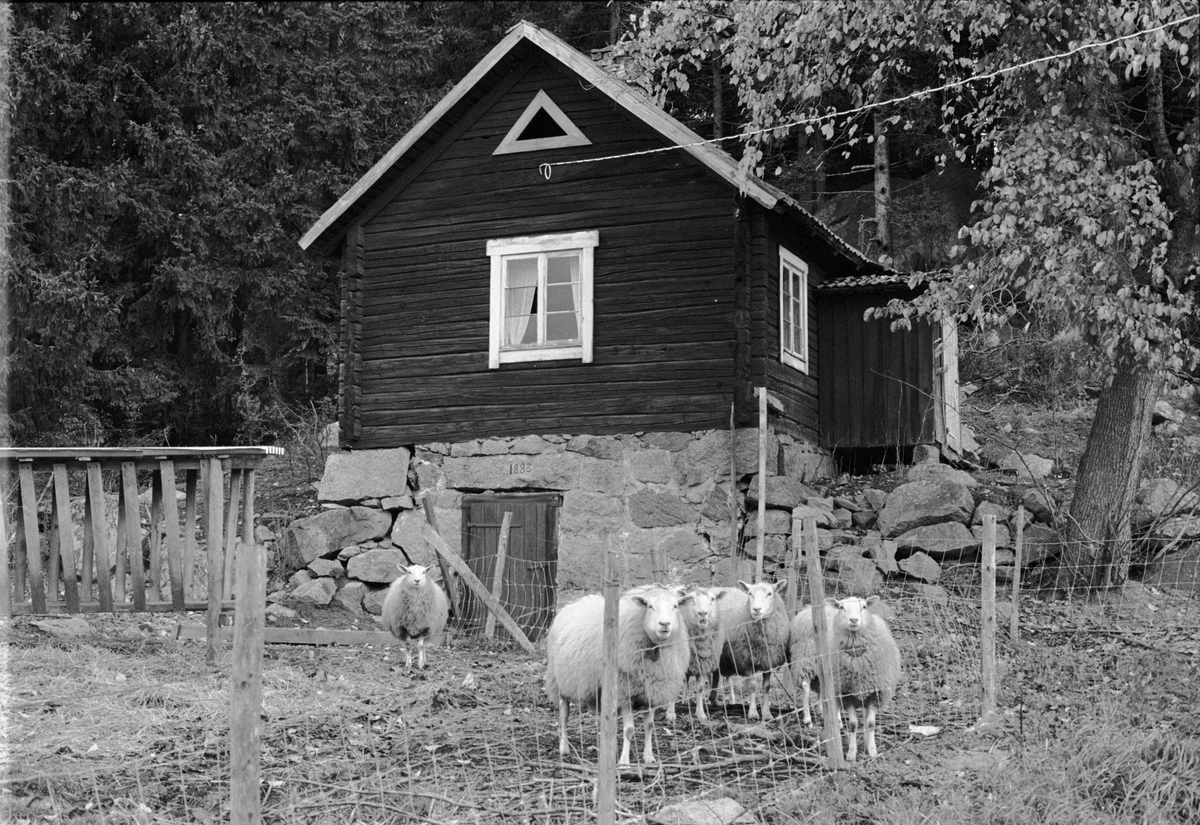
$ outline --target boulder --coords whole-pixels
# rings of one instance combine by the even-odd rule
[[[1008,450],[1000,455],[996,462],[999,469],[1014,473],[1019,478],[1026,478],[1039,479],[1048,477],[1053,471],[1055,464],[1053,460],[1044,458],[1032,453],[1020,453],[1014,450]]]
[[[346,570],[341,563],[334,559],[325,559],[322,558],[314,560],[307,565],[307,569],[313,572],[316,577],[327,577],[338,578],[344,576]]]
[[[952,482],[931,483],[925,482],[909,482],[898,487],[888,496],[886,505],[879,514],[878,525],[883,538],[893,538],[919,527],[951,521],[966,525],[975,509],[975,503],[969,490],[966,486]]]
[[[900,569],[895,557],[897,548],[895,540],[877,540],[868,542],[864,540],[864,546],[869,557],[873,559],[878,569],[885,574],[891,574],[898,573]]]
[[[941,568],[939,564],[926,553],[918,551],[898,562],[899,569],[912,578],[932,584],[936,584],[940,577]]]
[[[389,512],[362,507],[352,507],[328,510],[293,522],[285,531],[280,547],[281,559],[289,570],[302,568],[315,559],[335,553],[345,546],[379,538],[387,534],[392,525],[392,518]]]
[[[367,592],[367,585],[358,581],[345,580],[334,595],[332,601],[339,605],[352,614],[358,616],[364,615],[363,600]]]
[[[1022,566],[1040,563],[1050,557],[1057,557],[1061,550],[1061,544],[1059,536],[1053,528],[1039,524],[1032,524],[1024,528],[1022,539]]]
[[[786,476],[774,476],[768,475],[766,479],[765,492],[767,506],[784,509],[791,509],[809,502],[810,497],[817,497],[817,492],[797,478]],[[760,496],[757,472],[750,479],[745,496],[747,507],[752,509],[757,506]]]
[[[913,466],[924,464],[935,464],[940,462],[940,448],[934,444],[920,444],[913,447],[912,462]]]
[[[1159,478],[1142,481],[1135,501],[1143,511],[1143,519],[1148,521],[1182,512],[1196,510],[1200,505],[1200,495],[1169,478]]]
[[[646,816],[646,822],[652,825],[752,825],[758,821],[753,815],[747,812],[743,805],[728,796],[715,799],[693,799],[666,806]]]
[[[1013,542],[1012,535],[1007,525],[999,522],[996,525],[996,548],[1011,547]],[[982,524],[973,526],[969,529],[980,546],[982,546],[984,535],[984,528]]]
[[[810,505],[804,504],[796,507],[792,510],[791,518],[802,520],[809,518],[814,518],[818,527],[834,528],[838,526],[837,521],[832,512],[814,507]]]
[[[366,592],[362,599],[362,606],[364,611],[370,615],[379,616],[389,588],[385,586],[381,587],[372,587],[368,586]]]
[[[407,565],[407,561],[401,551],[394,549],[376,548],[357,555],[350,559],[347,565],[347,574],[351,579],[378,584],[388,584],[401,576],[399,565]]]
[[[1006,524],[1012,516],[1013,512],[1010,508],[990,501],[980,501],[973,514],[970,523],[971,526],[982,525],[984,516],[989,515],[994,515],[998,524]]]
[[[390,449],[353,451],[346,453],[334,453],[328,456],[323,475],[318,485],[317,496],[319,501],[353,503],[369,498],[401,497],[408,494],[408,475],[411,453],[406,447]]]
[[[877,523],[877,513],[872,510],[861,510],[852,514],[851,519],[851,524],[855,529],[864,530],[869,530],[875,527]]]
[[[977,486],[978,482],[970,473],[937,463],[925,463],[914,465],[905,473],[906,482],[924,482],[934,484],[949,482],[961,485],[968,488]]]
[[[865,558],[860,547],[845,545],[838,545],[831,548],[826,555],[824,565],[828,572],[830,586],[849,595],[860,596],[869,596],[876,593],[882,588],[883,578],[877,569],[873,560]]]
[[[1026,490],[1022,496],[1021,502],[1027,512],[1032,516],[1033,520],[1045,524],[1055,524],[1057,503],[1049,493],[1041,488],[1031,487]]]
[[[978,550],[979,544],[971,532],[964,524],[957,522],[945,522],[938,524],[921,526],[908,531],[896,539],[897,547],[902,550],[916,550],[923,551],[936,560],[956,559],[972,555]]]
[[[319,577],[303,583],[290,594],[289,600],[301,604],[316,606],[325,606],[330,602],[337,589],[336,584],[332,578],[326,577]]]
[[[1184,550],[1167,554],[1148,567],[1141,578],[1144,584],[1181,590],[1193,593],[1200,593],[1200,548],[1194,545]]]
[[[676,495],[648,490],[640,490],[629,497],[629,509],[631,521],[638,527],[647,528],[677,526],[690,523],[696,520],[697,514],[693,507]]]

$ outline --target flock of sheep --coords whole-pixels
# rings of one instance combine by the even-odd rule
[[[674,721],[677,700],[695,701],[695,719],[707,719],[706,702],[714,702],[720,677],[761,677],[761,711],[756,678],[749,679],[748,717],[771,721],[769,693],[771,673],[788,665],[801,689],[803,723],[811,727],[810,697],[819,673],[812,604],[790,617],[780,593],[787,584],[783,582],[738,583],[737,588],[686,586],[642,585],[621,593],[618,608],[618,703],[623,717],[623,742],[619,764],[628,766],[635,726],[634,707],[643,708],[643,762],[655,763],[652,736],[655,710],[663,707],[668,722]],[[870,757],[876,756],[876,713],[890,702],[901,677],[901,655],[885,621],[867,608],[879,597],[828,599],[823,607],[836,655],[832,668],[839,708],[847,723],[847,761],[857,760],[858,707],[864,709],[864,745]],[[552,622],[547,635],[546,696],[559,708],[559,755],[569,754],[567,727],[570,705],[598,708],[603,674],[602,646],[604,598],[592,593],[562,608]],[[406,667],[412,667],[410,640],[418,642],[418,667],[425,668],[424,640],[444,632],[449,610],[445,593],[421,565],[412,565],[391,586],[381,611],[385,626],[406,645]]]

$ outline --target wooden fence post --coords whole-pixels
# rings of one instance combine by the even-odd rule
[[[1014,564],[1012,602],[1012,611],[1010,619],[1010,637],[1014,642],[1019,640],[1019,609],[1023,554],[1023,532],[1025,513],[1023,505],[1018,505],[1015,530]]]
[[[503,581],[512,516],[512,511],[506,511],[503,516],[499,535],[491,588],[491,594],[496,603],[501,603],[501,597],[503,586]],[[484,634],[486,638],[493,638],[495,634],[496,617],[494,613],[488,610]]]
[[[844,756],[841,743],[839,711],[834,691],[834,657],[838,655],[833,646],[831,630],[827,625],[824,607],[825,600],[823,575],[819,558],[816,519],[811,517],[804,520],[804,533],[809,551],[807,565],[813,611],[814,633],[818,655],[819,674],[824,736],[828,761],[831,769],[836,770],[844,768]]]
[[[801,587],[800,569],[803,545],[803,523],[793,509],[791,524],[791,535],[792,547],[789,556],[790,562],[787,574],[788,588],[786,604],[789,615],[794,615],[797,609]]]
[[[257,825],[261,822],[260,759],[263,642],[265,622],[265,582],[266,568],[264,547],[253,543],[243,543],[238,554],[234,633],[232,701],[230,723],[230,741],[231,825]],[[253,520],[247,516],[247,524]]]
[[[740,513],[737,501],[736,444],[735,404],[731,402],[730,419],[730,472],[728,501],[729,505],[730,527],[730,567],[729,580],[726,584],[731,587],[736,587],[738,579],[739,551],[739,541],[738,518]]]
[[[599,727],[599,750],[597,758],[597,825],[614,825],[616,804],[616,769],[618,668],[617,655],[619,584],[610,537],[606,537],[603,565],[603,586],[604,608],[602,644],[603,662]]]
[[[7,463],[0,463],[0,510],[0,616],[12,616],[12,600],[10,572],[9,573],[10,555],[8,546],[7,513],[7,498],[6,493],[8,469]]]
[[[758,477],[757,550],[755,568],[755,582],[762,581],[763,573],[765,542],[766,499],[766,461],[768,414],[767,409],[768,405],[767,388],[764,386],[759,388],[758,423],[759,428],[758,437],[759,446]]]
[[[996,710],[996,618],[995,585],[996,518],[994,514],[988,514],[983,517],[983,532],[981,574],[981,611],[981,718]]]

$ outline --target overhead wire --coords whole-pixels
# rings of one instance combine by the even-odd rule
[[[1037,58],[946,83],[939,86],[922,89],[882,101],[875,101],[856,107],[803,118],[772,126],[731,135],[686,143],[597,157],[554,162],[545,162],[539,165],[540,172],[548,181],[554,167],[589,163],[655,154],[685,148],[719,143],[730,140],[746,139],[769,132],[786,132],[794,127],[819,123],[826,120],[849,117],[875,109],[906,102],[942,92],[960,88],[972,83],[989,80],[1043,63],[1067,59],[1087,50],[1112,46],[1124,41],[1146,36],[1200,19],[1200,12],[1173,20],[1150,28],[1100,41],[1081,44],[1065,51]]]

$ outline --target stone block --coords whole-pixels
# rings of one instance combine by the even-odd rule
[[[336,584],[332,578],[326,577],[322,577],[313,579],[302,584],[291,592],[289,600],[296,603],[317,606],[325,606],[330,602],[337,589]]]
[[[940,578],[941,569],[940,565],[926,553],[918,551],[898,562],[899,569],[912,578],[935,585]]]
[[[385,511],[356,506],[329,510],[293,522],[287,529],[280,544],[281,560],[288,569],[299,569],[315,559],[331,555],[348,545],[377,539],[388,534],[392,524],[392,515]]]
[[[347,565],[347,574],[350,578],[369,583],[388,584],[401,576],[400,565],[407,565],[407,560],[399,550],[378,548],[369,550],[350,559]]]
[[[698,514],[687,502],[676,495],[645,490],[641,490],[630,496],[628,505],[631,520],[637,527],[648,528],[674,526],[696,522]]]
[[[816,491],[798,479],[786,476],[775,476],[767,475],[765,487],[766,502],[768,507],[790,510],[806,503],[812,504],[811,498],[818,496]],[[746,504],[748,508],[756,507],[760,497],[758,473],[756,473],[750,477],[746,493]],[[824,509],[832,511],[832,499]]]
[[[351,503],[368,498],[379,498],[404,495],[408,489],[408,474],[411,452],[405,447],[389,449],[356,451],[347,453],[333,453],[327,457],[324,473],[318,485],[317,496],[320,501]]]
[[[332,602],[337,604],[352,614],[358,616],[364,615],[363,599],[368,591],[367,585],[358,581],[346,580],[333,596]]]
[[[966,526],[975,510],[975,503],[970,491],[966,486],[952,482],[931,483],[925,482],[909,482],[898,487],[889,495],[885,506],[879,514],[878,523],[880,531],[885,538],[893,538],[918,527],[953,521]]]
[[[630,452],[628,457],[630,473],[633,480],[646,484],[668,484],[678,482],[682,478],[676,466],[674,453],[662,449],[652,448]]]
[[[316,577],[325,577],[338,578],[344,576],[345,570],[343,566],[339,561],[332,559],[322,559],[314,559],[307,567]]]
[[[917,527],[902,534],[896,540],[897,547],[901,550],[921,550],[937,561],[962,558],[974,555],[979,547],[979,543],[966,526],[958,522],[943,522],[945,523]]]

